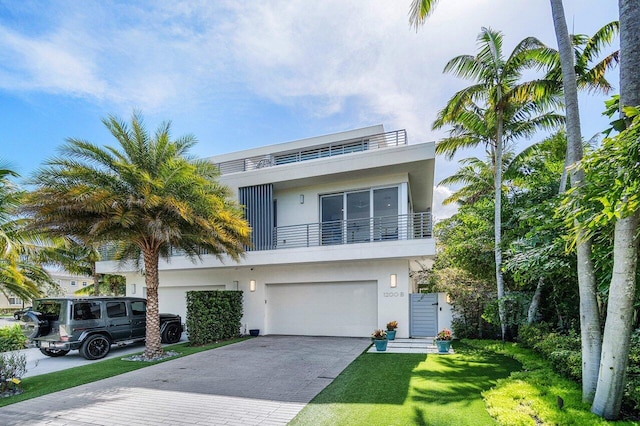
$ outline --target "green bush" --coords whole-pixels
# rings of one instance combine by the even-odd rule
[[[188,336],[191,343],[195,345],[202,345],[216,342],[220,340],[238,337],[240,334],[241,320],[243,313],[242,299],[243,291],[187,291],[187,314],[186,323]]]
[[[20,382],[15,382],[11,379],[20,379],[26,372],[26,356],[20,353],[6,354],[0,353],[0,395],[10,392],[16,392],[20,390],[19,386]]]
[[[580,382],[582,378],[581,345],[580,336],[574,332],[563,334],[551,332],[549,326],[543,323],[520,326],[518,340],[522,346],[530,348],[551,362],[554,370],[565,377]],[[640,329],[636,329],[632,335],[627,373],[627,380],[623,400],[623,411],[637,413],[640,409]]]
[[[0,352],[4,352],[22,349],[26,347],[27,340],[18,324],[8,327],[0,328]]]

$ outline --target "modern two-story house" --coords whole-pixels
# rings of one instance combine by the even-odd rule
[[[186,315],[185,293],[190,290],[242,290],[244,294],[243,330],[259,329],[261,334],[352,336],[369,336],[375,328],[383,328],[388,321],[399,321],[398,337],[434,336],[438,328],[450,327],[451,311],[444,294],[419,294],[410,272],[429,264],[435,255],[431,215],[435,158],[435,143],[408,144],[405,130],[386,132],[382,125],[370,127],[226,154],[210,158],[221,170],[220,182],[231,188],[245,209],[246,218],[252,229],[252,245],[239,263],[204,255],[202,262],[194,263],[179,254],[160,264],[159,304],[161,310]],[[125,273],[127,280],[127,295],[144,297],[144,278],[135,271],[122,271],[117,263],[106,261],[98,265],[99,272]]]

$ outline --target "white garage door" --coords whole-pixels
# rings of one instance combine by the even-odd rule
[[[275,284],[267,284],[267,334],[343,336],[365,337],[370,335],[377,325],[377,282],[370,282]]]
[[[169,313],[181,315],[183,323],[186,321],[186,291],[202,291],[225,290],[225,285],[216,285],[214,286],[194,286],[188,287],[184,286],[176,287],[159,287],[158,292],[159,309],[160,313]]]

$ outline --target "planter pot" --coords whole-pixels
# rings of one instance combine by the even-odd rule
[[[451,343],[451,341],[447,340],[436,340],[435,342],[438,348],[438,352],[441,353],[448,353],[450,349]]]
[[[386,339],[375,339],[374,342],[377,351],[386,351],[388,340]]]
[[[260,332],[260,330],[258,329],[250,329],[249,332],[250,336],[259,336]]]
[[[394,340],[396,335],[396,330],[387,330],[387,339],[390,340]]]

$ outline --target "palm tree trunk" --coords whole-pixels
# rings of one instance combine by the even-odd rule
[[[93,293],[96,297],[100,294],[99,285],[99,278],[100,274],[96,273],[96,262],[91,262],[91,268],[93,284]]]
[[[145,269],[145,282],[147,289],[146,324],[145,356],[148,360],[163,354],[161,343],[159,314],[158,299],[158,286],[159,282],[158,273],[158,265],[159,255],[157,250],[145,250],[143,254]]]
[[[592,258],[591,241],[579,239],[577,250],[577,269],[580,300],[580,306],[582,354],[582,397],[584,402],[590,402],[595,392],[600,362],[601,344],[601,338],[599,315],[596,293],[596,286]],[[581,160],[583,156],[575,68],[574,63],[573,50],[567,29],[562,0],[550,0],[554,24],[560,57],[563,79],[563,87],[566,109],[567,144],[566,165],[570,166]],[[582,171],[574,169],[571,175],[571,187],[580,187],[585,179]],[[566,184],[560,188],[561,192],[566,188]]]
[[[502,271],[501,231],[501,206],[502,184],[502,161],[503,145],[502,141],[503,129],[503,115],[501,109],[498,114],[497,130],[495,156],[495,199],[494,222],[494,237],[495,269],[498,303],[498,307],[501,330],[501,337],[504,342],[506,331],[506,316],[504,302],[504,285]]]
[[[616,419],[619,414],[624,387],[626,369],[628,360],[633,319],[638,255],[638,224],[640,212],[636,211],[632,215],[617,220],[614,228],[613,273],[610,285],[600,373],[596,392],[591,411],[608,419]],[[640,105],[640,75],[637,71],[640,66],[640,3],[636,0],[619,0],[620,32],[620,107]]]

